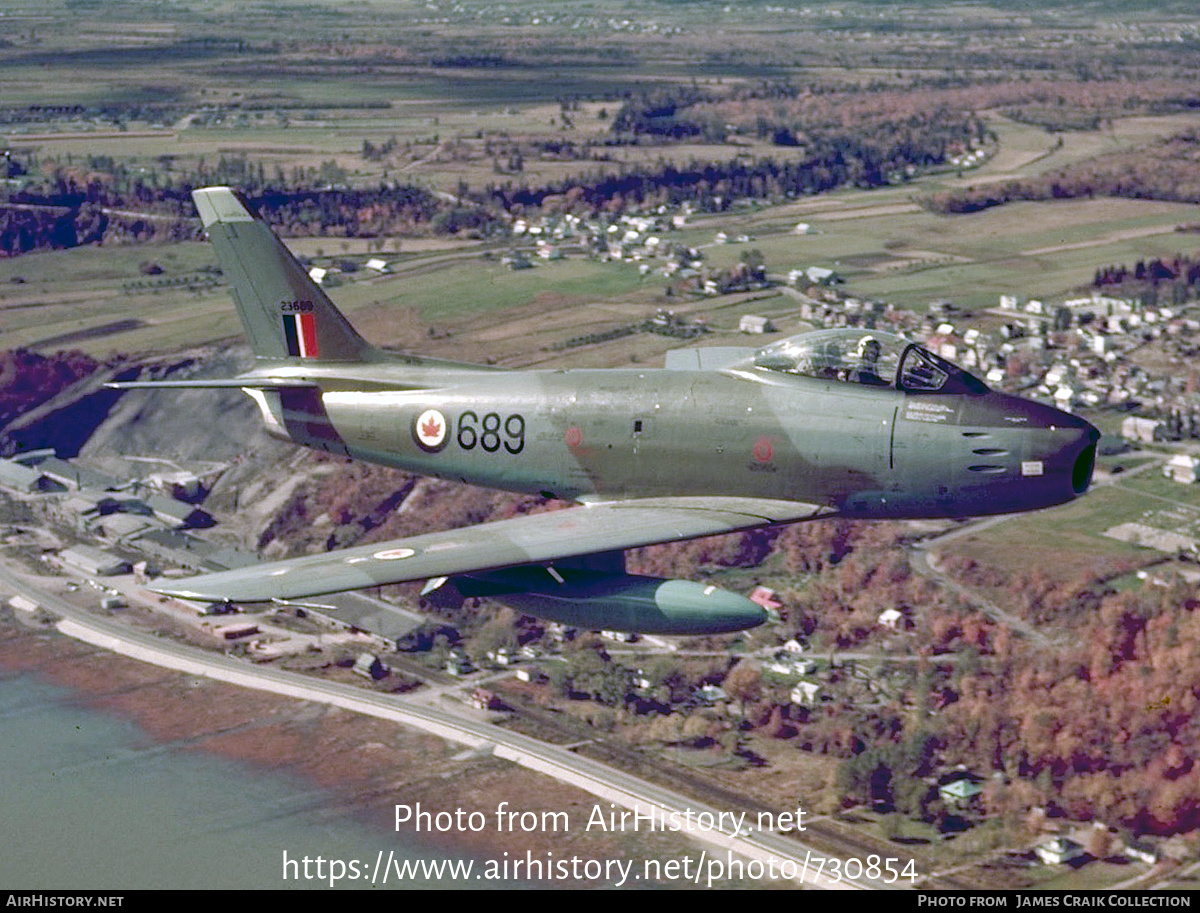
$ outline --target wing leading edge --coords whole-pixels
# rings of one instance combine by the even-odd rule
[[[602,503],[501,521],[190,578],[172,586],[152,588],[158,593],[190,599],[242,602],[291,600],[362,588],[552,561],[592,554],[818,518],[832,513],[829,508],[807,503],[743,498],[665,498]]]

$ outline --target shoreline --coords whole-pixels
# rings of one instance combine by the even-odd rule
[[[594,809],[608,804],[584,791],[504,760],[478,754],[419,730],[315,702],[279,696],[151,665],[72,639],[50,628],[27,628],[6,611],[0,615],[0,672],[32,675],[71,690],[86,706],[134,721],[155,743],[245,761],[262,770],[298,775],[332,797],[330,808],[378,830],[382,849],[390,833],[433,850],[503,861],[573,857],[627,863],[656,858],[673,859],[699,854],[695,844],[675,834],[597,831],[584,827]],[[430,814],[422,821],[448,822],[475,813],[486,827],[426,828],[419,834],[395,823],[398,803]],[[509,810],[532,814],[542,822],[566,815],[572,826],[496,831],[495,812],[505,801]],[[610,885],[607,879],[564,880],[557,878],[529,883],[549,887]]]

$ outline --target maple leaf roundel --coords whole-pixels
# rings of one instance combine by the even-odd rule
[[[415,441],[421,449],[427,452],[437,452],[444,448],[447,441],[447,422],[444,415],[437,409],[428,409],[418,415],[413,424],[413,436]]]

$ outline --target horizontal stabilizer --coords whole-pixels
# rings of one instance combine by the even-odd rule
[[[106,388],[123,390],[146,389],[272,389],[276,390],[309,388],[317,386],[316,382],[275,377],[248,377],[246,378],[229,378],[163,381],[143,381],[113,382],[105,384]]]
[[[109,390],[299,390],[318,385],[310,380],[296,380],[279,377],[222,377],[205,380],[123,380],[109,384],[104,384]]]

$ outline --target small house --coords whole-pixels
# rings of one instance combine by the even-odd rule
[[[748,598],[753,602],[770,613],[778,614],[784,606],[778,598],[776,591],[768,587],[759,585],[755,587]]]
[[[515,671],[515,676],[519,681],[527,683],[536,684],[541,682],[546,678],[545,674],[535,667],[520,667]]]
[[[1123,420],[1121,428],[1121,436],[1129,440],[1146,443],[1152,443],[1162,436],[1162,422],[1150,418],[1130,416]]]
[[[1160,854],[1157,848],[1143,841],[1134,840],[1126,844],[1123,850],[1123,854],[1128,857],[1145,863],[1149,865],[1153,865],[1157,864],[1160,858]]]
[[[895,608],[888,608],[879,615],[877,621],[879,625],[894,631],[897,630],[903,618],[903,614]]]
[[[1082,856],[1084,852],[1083,847],[1075,841],[1065,837],[1060,836],[1035,847],[1034,852],[1046,865],[1059,865],[1067,863]]]
[[[375,654],[364,652],[357,659],[352,669],[353,672],[363,677],[378,681],[387,676],[389,671]]]
[[[769,318],[753,315],[743,315],[739,321],[739,331],[743,333],[754,334],[763,334],[777,332]]]
[[[793,703],[807,705],[811,705],[817,702],[820,691],[820,686],[815,683],[806,681],[802,681],[792,688],[790,696]]]
[[[706,704],[711,705],[729,700],[729,694],[717,685],[707,684],[696,690],[695,694],[698,699]]]
[[[1195,484],[1200,476],[1200,459],[1184,454],[1177,454],[1169,459],[1162,469],[1164,477],[1183,484]]]
[[[472,706],[479,710],[490,710],[499,708],[500,702],[494,692],[480,687],[475,689],[472,693],[471,698]]]
[[[939,796],[947,805],[961,808],[969,805],[983,792],[983,787],[977,782],[967,777],[963,777],[942,785],[938,788]]]

